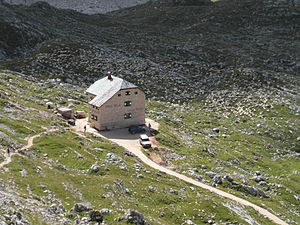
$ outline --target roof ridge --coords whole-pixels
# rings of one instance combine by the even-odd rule
[[[121,90],[124,89],[137,88],[139,87],[134,84],[126,80],[122,79]]]
[[[108,79],[107,76],[106,76],[94,82],[86,91],[86,93],[95,95],[95,97],[88,103],[99,107],[109,100],[109,99],[119,91],[121,90],[135,88],[139,88],[136,85],[128,81],[118,77],[112,75],[112,79]]]

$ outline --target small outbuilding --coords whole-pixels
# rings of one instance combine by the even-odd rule
[[[59,108],[57,109],[58,113],[60,113],[64,118],[69,119],[73,119],[74,117],[73,109],[67,108],[61,107],[63,108]]]
[[[110,75],[97,81],[89,87],[86,91],[89,100],[88,104],[89,108],[89,120],[92,126],[99,130],[105,130],[117,128],[122,128],[129,127],[133,125],[140,125],[145,124],[145,94],[140,88],[133,84],[127,81],[117,77]]]
[[[77,110],[75,113],[75,117],[78,119],[81,119],[86,117],[85,114],[85,112],[81,110]]]

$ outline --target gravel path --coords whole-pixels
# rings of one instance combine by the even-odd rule
[[[41,133],[27,138],[27,144],[19,149],[17,150],[23,150],[23,151],[28,149],[32,147],[33,143],[33,140],[38,137],[39,137],[44,134],[51,132],[54,132],[58,130],[56,129],[52,129]],[[15,152],[9,152],[11,153],[6,153],[5,156],[5,160],[1,163],[0,164],[0,169],[4,167],[6,165],[10,163],[11,163],[12,159],[12,156],[15,155],[20,155],[19,153]]]
[[[243,205],[252,207],[262,215],[268,218],[275,223],[283,225],[287,225],[287,223],[282,220],[275,215],[271,213],[267,210],[252,203],[248,201],[226,192],[210,186],[204,183],[198,181],[157,164],[151,160],[141,151],[141,147],[138,141],[138,135],[133,135],[129,133],[127,129],[117,129],[110,131],[106,131],[100,132],[90,127],[86,119],[76,120],[76,126],[73,128],[78,132],[84,132],[84,127],[86,124],[86,132],[95,134],[97,136],[102,137],[108,139],[112,141],[123,147],[134,154],[143,162],[149,166],[153,168],[180,179],[197,186],[208,190],[214,193],[232,200],[237,202]],[[159,124],[152,120],[147,119],[145,124],[151,123],[151,128],[158,130]]]

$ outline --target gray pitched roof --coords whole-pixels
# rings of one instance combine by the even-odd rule
[[[121,91],[123,89],[138,88],[137,86],[125,80],[123,80],[121,87]]]
[[[95,95],[96,97],[89,102],[89,104],[96,105],[94,106],[100,107],[112,97],[120,90],[128,89],[133,88],[138,88],[137,86],[129,82],[117,77],[113,76],[112,75],[112,80],[110,80],[106,77],[103,78],[97,81],[90,86],[86,91],[86,93]]]

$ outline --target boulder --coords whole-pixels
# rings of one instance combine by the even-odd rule
[[[95,173],[99,172],[99,171],[101,168],[98,163],[97,161],[96,163],[95,163],[91,166],[89,170],[91,173]]]
[[[101,214],[104,215],[109,215],[112,211],[112,210],[105,208],[104,208],[100,210]]]
[[[184,224],[193,225],[194,225],[196,224],[191,221],[193,220],[189,220],[189,219],[185,221]]]
[[[76,203],[73,208],[73,211],[76,212],[82,212],[92,210],[89,208],[85,205],[81,203]]]
[[[223,182],[223,180],[221,176],[219,175],[217,175],[213,177],[213,182],[217,184],[222,184]]]
[[[216,173],[209,171],[211,172],[206,172],[205,175],[211,178],[214,178],[216,175]]]
[[[66,211],[64,206],[61,204],[57,207],[57,213],[62,214],[66,212],[64,211]]]
[[[121,158],[117,155],[113,153],[108,153],[107,155],[107,159],[110,161],[115,161],[120,159]]]
[[[266,178],[262,176],[258,175],[260,176],[255,176],[251,179],[255,180],[255,182],[259,183],[259,182],[267,180],[266,179]]]
[[[57,210],[57,208],[55,204],[52,204],[48,209],[49,212],[53,214],[56,214]]]
[[[242,188],[251,195],[254,196],[260,196],[265,198],[269,198],[268,197],[263,191],[256,188],[252,186],[242,185]]]
[[[55,108],[55,104],[52,102],[46,102],[46,107],[49,109],[54,109]]]
[[[213,132],[218,133],[220,132],[220,128],[213,128]]]
[[[94,148],[95,151],[101,152],[105,151],[101,148]]]
[[[233,182],[233,178],[228,174],[227,173],[224,177],[224,180],[225,178],[228,182],[232,183],[230,182]]]
[[[28,176],[28,173],[24,168],[21,172],[22,177],[24,177]]]
[[[103,221],[103,216],[101,212],[97,210],[93,210],[89,213],[90,219],[90,221],[94,221],[100,223],[104,222]]]
[[[175,194],[173,195],[178,195],[179,194],[178,190],[172,189],[170,189],[170,193]]]
[[[130,209],[125,213],[125,217],[128,223],[138,225],[143,225],[145,224],[145,220],[143,215],[137,211],[132,209]]]
[[[200,168],[203,169],[203,170],[209,168],[205,165],[200,165]]]
[[[198,180],[201,181],[203,180],[203,177],[201,175],[197,174],[193,176]]]
[[[148,191],[152,193],[156,192],[158,190],[154,187],[150,186],[148,186]]]

